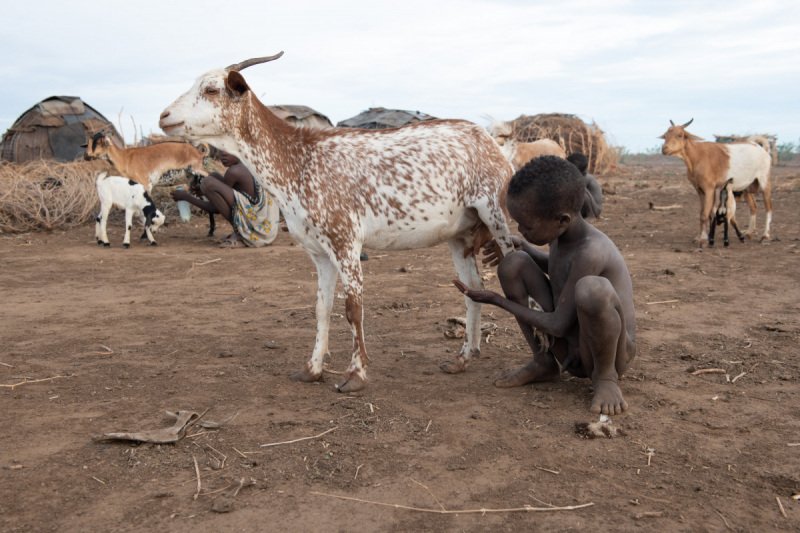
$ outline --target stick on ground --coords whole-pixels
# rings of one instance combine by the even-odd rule
[[[287,441],[278,442],[272,443],[261,444],[260,447],[268,447],[294,443],[307,440],[316,439],[339,428],[336,426],[325,431],[317,435],[313,436],[300,438]]]
[[[491,509],[487,508],[475,509],[453,510],[445,510],[430,508],[424,508],[367,500],[351,497],[311,491],[310,494],[357,502],[413,511],[438,514],[476,514],[499,513],[522,512],[541,512],[564,511],[576,510],[593,506],[593,502],[573,506],[555,507],[544,507],[546,508],[528,506],[513,508]]]

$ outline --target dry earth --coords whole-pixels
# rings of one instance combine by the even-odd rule
[[[444,337],[445,318],[463,314],[462,298],[450,284],[453,273],[446,247],[387,253],[371,250],[365,269],[366,332],[372,357],[370,386],[362,393],[344,396],[333,391],[336,374],[315,385],[294,383],[286,377],[307,359],[314,340],[315,273],[311,262],[285,233],[267,250],[222,250],[205,237],[205,220],[168,226],[160,235],[161,247],[121,249],[121,227],[111,227],[112,249],[95,247],[91,225],[60,233],[0,236],[0,339],[0,531],[374,531],[445,530],[784,531],[800,529],[800,502],[790,498],[800,490],[799,314],[800,167],[775,168],[775,236],[780,239],[764,245],[754,241],[699,251],[691,243],[697,229],[697,200],[680,161],[654,158],[630,161],[602,182],[616,193],[606,197],[604,218],[596,224],[618,244],[630,266],[635,288],[640,354],[622,384],[631,409],[613,422],[627,433],[618,439],[581,439],[574,432],[576,422],[588,422],[589,382],[564,376],[561,382],[509,390],[493,388],[493,376],[528,357],[511,317],[486,307],[483,319],[499,325],[482,354],[463,375],[443,375],[437,364],[457,352],[461,341]],[[191,427],[186,438],[173,445],[98,443],[91,436],[110,431],[150,429],[169,425],[165,410],[208,411],[203,419],[219,421],[238,414],[219,430]],[[339,298],[333,323],[331,369],[344,369],[349,358],[350,335]],[[572,510],[470,513],[466,510],[582,506]],[[435,513],[382,506],[365,500],[443,511]],[[259,445],[318,435],[322,437],[271,447]],[[691,374],[702,368],[721,368],[725,373]],[[198,498],[194,459],[203,485]],[[680,208],[650,211],[648,203]],[[746,208],[740,203],[740,220],[746,224]]]

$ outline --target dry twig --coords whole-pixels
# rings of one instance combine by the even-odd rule
[[[196,457],[192,454],[197,481],[197,487],[196,492],[193,497],[194,500],[196,500],[200,494],[201,490],[201,480],[199,468],[198,463]]]
[[[51,377],[45,378],[40,379],[30,380],[26,378],[21,382],[13,384],[0,384],[0,387],[11,388],[9,389],[13,390],[18,386],[28,384],[49,381],[60,378],[74,377],[71,375],[59,375]]]
[[[703,369],[698,369],[690,373],[695,376],[705,374],[727,374],[726,370],[719,368],[707,368]]]
[[[777,496],[776,495],[776,500],[777,502],[781,513],[784,518],[788,518],[787,514],[785,510],[779,497]]]
[[[553,507],[544,507],[546,508],[528,506],[513,508],[489,509],[491,508],[452,510],[445,510],[429,508],[424,508],[367,500],[351,497],[312,491],[311,494],[345,500],[382,506],[419,512],[439,514],[478,514],[499,513],[522,512],[541,512],[564,511],[576,510],[593,506],[593,502],[573,506]]]
[[[325,431],[317,435],[295,439],[287,441],[278,442],[262,444],[259,446],[264,447],[268,447],[294,443],[307,440],[315,439],[320,437],[337,429],[338,429],[338,425]]]

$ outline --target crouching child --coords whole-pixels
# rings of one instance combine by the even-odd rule
[[[585,179],[573,164],[557,157],[545,156],[529,162],[512,177],[508,187],[507,206],[510,214],[518,223],[522,238],[513,238],[518,250],[503,258],[498,268],[498,276],[505,296],[488,290],[474,290],[457,281],[453,281],[461,292],[475,301],[501,307],[514,315],[533,354],[532,359],[522,367],[505,372],[494,384],[499,387],[513,387],[535,382],[557,380],[563,369],[578,377],[591,377],[594,392],[589,411],[609,415],[620,414],[628,408],[617,382],[635,356],[635,320],[631,278],[623,257],[611,239],[580,216],[585,196]],[[530,244],[541,246],[549,243],[549,254]],[[541,309],[531,309],[530,300],[535,301]],[[496,258],[487,257],[486,263]]]

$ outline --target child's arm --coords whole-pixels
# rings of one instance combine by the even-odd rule
[[[596,275],[601,271],[604,264],[603,258],[596,252],[588,250],[579,257],[577,255],[572,262],[569,276],[560,292],[554,311],[550,312],[536,311],[512,301],[495,292],[488,290],[477,290],[471,289],[457,280],[452,281],[460,291],[474,301],[498,306],[513,314],[517,318],[534,328],[555,337],[564,337],[577,320],[577,314],[575,300],[575,287],[578,281],[585,276]]]

